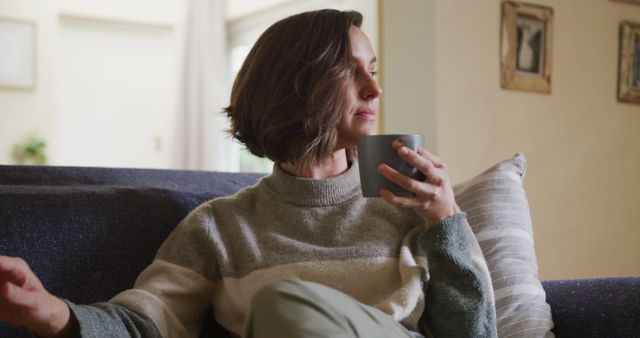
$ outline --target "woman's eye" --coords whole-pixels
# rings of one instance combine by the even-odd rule
[[[378,72],[374,70],[370,71],[369,72],[372,77],[373,77],[377,76]]]

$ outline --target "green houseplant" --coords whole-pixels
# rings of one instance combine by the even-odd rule
[[[47,163],[46,148],[46,141],[39,137],[31,136],[26,138],[24,142],[13,145],[12,157],[16,164],[30,164],[43,165]]]

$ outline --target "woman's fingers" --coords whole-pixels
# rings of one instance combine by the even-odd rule
[[[420,154],[420,149],[422,149],[422,152],[426,152],[426,150],[419,148],[417,152],[405,146],[402,146],[396,149],[400,157],[416,168],[426,176],[426,182],[430,183],[437,186],[441,186],[444,183],[441,172],[441,168],[443,168],[443,162],[435,162],[427,158]]]
[[[400,157],[423,173],[427,177],[423,181],[417,180],[402,174],[387,165],[380,165],[379,170],[381,175],[408,191],[415,193],[414,197],[403,197],[397,196],[390,191],[384,189],[380,191],[380,195],[387,202],[400,207],[413,208],[425,221],[426,226],[429,227],[461,211],[455,201],[455,197],[449,181],[445,162],[422,147],[418,147],[415,151],[403,145],[398,141],[394,141],[392,145]]]
[[[388,198],[385,198],[381,192],[382,197],[389,202],[398,206],[410,208],[426,208],[431,201],[435,199],[440,189],[440,187],[421,181],[416,180],[401,173],[385,164],[382,164],[378,169],[381,174],[390,181],[393,182],[405,190],[414,193],[416,196],[408,197],[400,197],[387,190],[388,194]]]
[[[435,167],[442,169],[443,169],[447,166],[446,165],[442,159],[426,150],[426,149],[420,146],[418,146],[416,150],[417,153],[421,156],[425,158],[433,163]],[[397,151],[400,148],[404,145],[401,141],[397,140],[395,140],[392,144],[392,148]]]
[[[407,147],[401,147],[399,151],[399,155],[406,161],[410,164],[415,167],[423,173],[426,177],[426,181],[434,185],[439,186],[443,185],[443,179],[441,175],[441,170],[436,164],[436,163],[424,157],[417,152],[412,150]]]
[[[34,291],[35,292],[44,291],[43,285],[27,264],[22,258],[16,257],[0,256],[0,284],[3,292],[9,292],[6,294],[15,294],[10,291],[12,290],[17,292],[21,295],[19,291],[30,292]],[[4,286],[7,284],[11,284],[8,286]]]
[[[385,164],[381,164],[378,168],[378,171],[387,179],[403,188],[404,190],[415,193],[415,194],[424,195],[430,194],[427,184],[424,182],[418,181],[412,178],[401,173],[396,170]]]
[[[46,299],[48,295],[44,290],[28,290],[8,282],[6,282],[0,285],[0,320],[5,321],[13,325],[25,326],[41,336],[50,336],[47,329],[41,329],[41,327],[47,328],[51,326],[48,323],[53,307],[52,303]]]
[[[0,283],[5,282],[9,282],[21,286],[25,284],[27,278],[25,270],[29,271],[27,265],[22,259],[18,258],[4,256],[0,256]]]
[[[13,325],[24,326],[39,336],[69,336],[64,330],[70,328],[70,311],[67,305],[63,301],[47,292],[40,281],[23,259],[14,257],[0,256],[0,321],[4,321]]]
[[[25,326],[28,322],[28,318],[25,314],[31,313],[38,303],[37,292],[25,290],[20,286],[9,281],[0,282],[0,320],[5,321],[13,325]]]
[[[424,202],[419,201],[414,198],[396,196],[394,193],[386,189],[381,189],[379,193],[382,198],[387,202],[393,205],[404,208],[420,208],[424,207]]]
[[[425,148],[419,147],[418,146],[417,153],[420,155],[426,158],[431,161],[434,165],[436,167],[440,169],[445,169],[446,165],[442,159],[441,159],[437,156],[431,153],[427,150]]]
[[[23,289],[16,285],[11,283],[6,282],[2,285],[1,289],[2,297],[5,301],[15,306],[24,307],[28,307],[33,306],[35,302],[35,298],[36,294]]]
[[[392,143],[392,148],[397,151],[400,147],[404,145],[401,141],[397,140],[394,140]]]
[[[403,144],[399,140],[395,140],[391,145],[400,157],[419,170],[428,178],[432,179],[431,183],[438,185],[442,184],[439,178],[439,175],[435,175],[432,171],[435,169],[444,169],[446,164],[438,157],[434,155],[422,147],[419,147],[415,150],[411,149]]]

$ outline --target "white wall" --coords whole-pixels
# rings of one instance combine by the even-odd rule
[[[437,138],[435,151],[448,161],[451,176],[454,182],[459,182],[476,174],[496,162],[521,151],[529,158],[525,185],[530,203],[541,275],[543,279],[627,275],[640,275],[640,230],[637,192],[640,188],[640,106],[616,102],[619,21],[626,20],[640,22],[640,6],[601,0],[527,1],[554,7],[555,18],[552,85],[552,94],[538,94],[500,89],[499,52],[500,1],[446,0],[384,2],[384,31],[394,32],[393,38],[404,35],[415,37],[403,43],[396,41],[393,52],[388,50],[390,37],[384,36],[385,79],[394,68],[409,69],[391,83],[385,81],[385,111],[387,128],[405,131],[418,121],[436,124],[421,129],[429,139]],[[404,57],[398,50],[419,51],[426,46],[431,49],[420,53],[433,54],[431,74],[421,59]],[[404,17],[414,11],[424,14],[426,20],[418,21]],[[422,100],[434,96],[436,104]]]
[[[36,0],[6,0],[0,2],[0,16],[4,17],[21,19],[31,21],[36,24],[36,50],[38,55],[35,62],[36,76],[36,85],[34,89],[24,90],[0,89],[0,163],[10,163],[10,156],[12,147],[15,142],[21,141],[30,134],[38,135],[49,141],[53,140],[54,134],[52,126],[54,122],[54,117],[52,109],[54,105],[53,68],[51,64],[53,52],[51,46],[52,41],[50,32],[55,24],[55,19],[51,14],[51,2],[44,2]]]
[[[36,87],[32,90],[0,90],[0,163],[11,163],[10,154],[12,145],[31,133],[46,139],[50,164],[67,165],[162,167],[170,166],[174,130],[172,124],[175,117],[181,64],[186,2],[181,0],[91,1],[71,0],[49,1],[25,0],[5,0],[0,3],[0,16],[27,19],[36,23],[37,44]],[[123,98],[119,100],[108,99],[115,97]]]

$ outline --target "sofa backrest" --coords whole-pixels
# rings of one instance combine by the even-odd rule
[[[106,301],[121,291],[132,287],[136,277],[152,260],[158,247],[186,214],[197,205],[210,199],[231,194],[257,181],[261,175],[251,174],[167,170],[26,166],[0,166],[0,255],[23,257],[51,293],[80,304]],[[0,323],[0,337],[26,337],[26,331]]]

